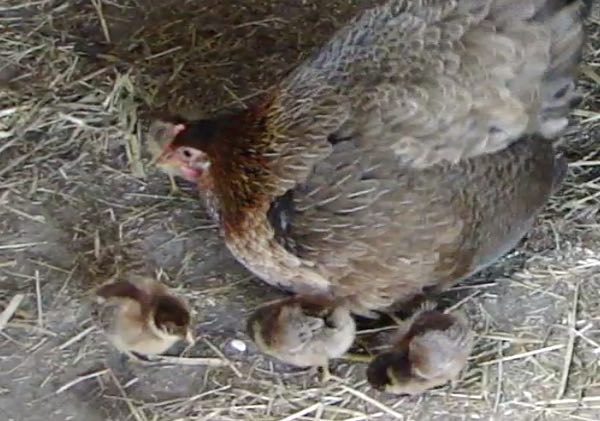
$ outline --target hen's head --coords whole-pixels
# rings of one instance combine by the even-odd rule
[[[153,123],[149,132],[149,147],[154,157],[157,166],[167,173],[184,178],[189,181],[197,181],[210,172],[211,162],[210,155],[219,139],[222,133],[222,122],[215,119],[198,120],[191,122],[180,119],[174,119],[170,121],[164,121],[160,120]]]

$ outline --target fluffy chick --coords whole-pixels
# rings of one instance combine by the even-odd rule
[[[254,312],[247,321],[247,333],[253,340],[261,351],[286,363],[302,367],[321,367],[323,371],[323,379],[327,380],[330,376],[328,366],[329,359],[336,358],[343,356],[353,343],[356,330],[355,323],[347,307],[338,303],[322,297],[296,296],[267,304]]]
[[[165,147],[169,144],[171,140],[179,134],[185,127],[181,124],[165,123],[157,120],[151,127],[147,137],[147,148],[153,157],[153,161],[156,161],[160,156]],[[180,192],[174,177],[188,178],[183,170],[181,166],[169,165],[166,164],[162,166],[163,171],[168,175],[172,194],[179,194]]]
[[[400,338],[390,351],[378,355],[370,364],[367,370],[367,377],[370,384],[376,389],[390,393],[414,395],[422,393],[429,389],[439,386],[457,378],[466,364],[472,348],[473,333],[465,320],[457,315],[446,314],[432,309],[424,308],[400,326]]]
[[[190,329],[191,315],[187,304],[181,298],[176,296],[164,285],[154,279],[146,278],[135,278],[127,281],[119,281],[108,283],[98,288],[95,292],[96,307],[94,313],[97,322],[108,338],[118,350],[130,356],[141,354],[145,356],[162,354],[181,339],[193,344],[193,337]]]

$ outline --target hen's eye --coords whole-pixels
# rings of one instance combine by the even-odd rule
[[[192,153],[187,149],[183,149],[181,152],[184,157],[189,159],[190,158],[192,157]]]

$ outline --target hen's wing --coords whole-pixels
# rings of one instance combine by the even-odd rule
[[[452,162],[500,150],[527,134],[536,133],[551,136],[566,125],[566,113],[574,97],[573,71],[580,56],[583,39],[582,19],[583,1],[553,0],[393,0],[365,12],[336,34],[327,45],[280,84],[267,121],[273,147],[269,154],[275,195],[281,195],[294,186],[307,180],[315,165],[335,150],[337,139],[357,138],[356,160],[359,153],[371,153],[375,149],[393,156],[402,168],[425,168],[443,161]],[[361,203],[366,203],[379,191],[369,182],[352,185]],[[336,175],[343,183],[345,174]]]
[[[269,231],[289,253],[281,253],[299,268],[290,255],[317,264],[318,270],[336,288],[345,289],[349,295],[365,290],[361,301],[374,308],[420,291],[424,284],[460,279],[473,271],[480,261],[491,261],[522,234],[521,227],[548,197],[542,181],[525,189],[515,183],[551,177],[553,157],[546,151],[538,152],[529,147],[539,141],[515,142],[531,133],[548,135],[566,123],[565,115],[574,97],[573,74],[580,55],[583,38],[581,16],[583,1],[549,0],[394,0],[364,13],[336,34],[325,47],[282,82],[273,99],[267,124],[272,191],[280,216],[268,220],[274,232]],[[477,230],[473,220],[476,206],[489,206],[500,201],[510,202],[505,213],[507,220],[516,219],[514,232],[500,232],[504,236],[474,260],[473,254],[484,247],[473,241],[462,244],[466,230]],[[497,173],[469,175],[469,159],[475,158],[481,166]],[[279,276],[297,289],[308,281]],[[292,202],[293,212],[277,206],[277,200]],[[506,154],[492,163],[485,159],[499,150]],[[456,202],[457,194],[470,189],[469,198]],[[537,192],[526,201],[522,189]],[[463,169],[450,165],[459,161]],[[368,291],[356,285],[371,286]]]

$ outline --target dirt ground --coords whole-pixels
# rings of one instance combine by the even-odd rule
[[[488,271],[449,291],[446,303],[468,313],[477,332],[477,343],[468,369],[456,387],[445,387],[416,398],[398,398],[375,392],[365,383],[365,365],[340,362],[332,366],[337,379],[323,386],[315,374],[281,365],[256,353],[241,329],[248,311],[281,293],[249,275],[228,253],[189,185],[180,184],[186,194],[170,196],[168,180],[149,166],[142,139],[149,110],[177,110],[200,115],[241,104],[259,94],[317,46],[356,11],[374,2],[353,0],[221,0],[26,1],[0,0],[0,313],[22,297],[17,310],[4,327],[0,321],[0,417],[6,420],[49,421],[80,420],[337,420],[600,420],[600,16],[597,6],[589,23],[590,41],[580,85],[586,97],[573,116],[573,124],[559,146],[571,162],[568,179],[520,247]],[[196,313],[198,342],[182,354],[188,357],[217,357],[232,363],[225,368],[172,365],[149,367],[123,361],[91,324],[88,291],[106,279],[133,273],[156,275],[190,299]],[[230,345],[233,338],[243,340],[249,347],[243,353]]]

